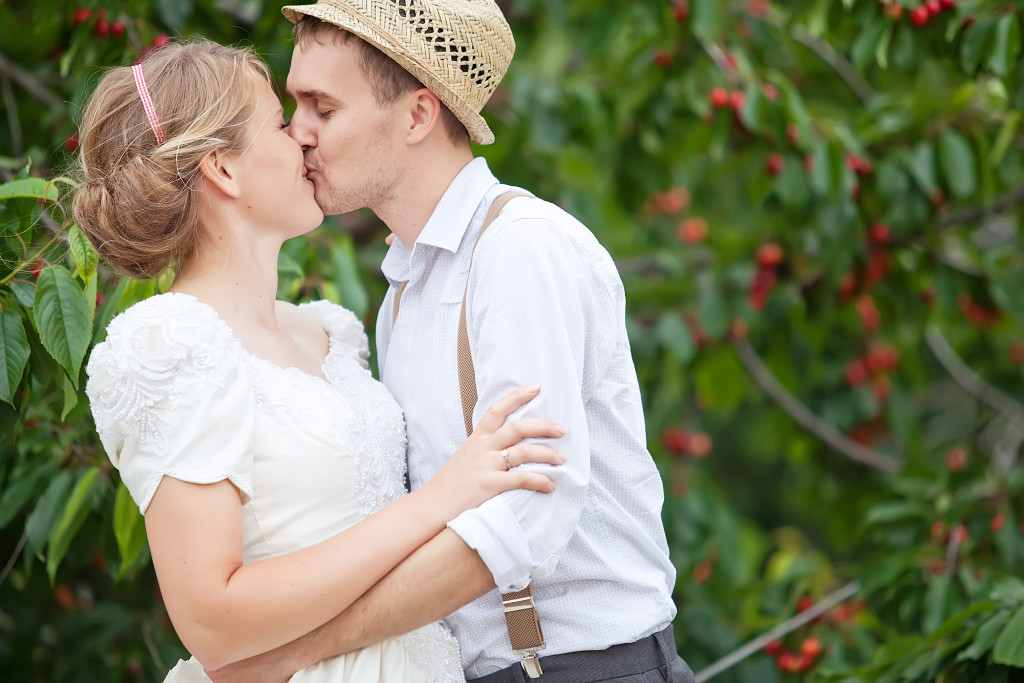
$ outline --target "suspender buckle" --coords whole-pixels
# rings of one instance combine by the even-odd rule
[[[531,679],[539,678],[543,673],[540,661],[536,654],[536,650],[530,650],[522,653],[521,665],[527,677]]]

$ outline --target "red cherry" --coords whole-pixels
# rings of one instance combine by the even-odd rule
[[[873,332],[880,326],[880,314],[872,297],[866,294],[861,294],[856,301],[856,306],[861,319],[862,324],[866,331]]]
[[[33,279],[38,279],[44,269],[44,265],[38,261],[34,261],[31,266],[31,275]]]
[[[816,166],[816,159],[812,154],[808,154],[803,157],[803,164],[806,171],[809,172],[813,171]]]
[[[947,469],[951,472],[957,472],[964,469],[967,463],[967,455],[965,449],[958,447],[956,447],[949,450],[946,456],[946,463]]]
[[[745,92],[737,90],[730,93],[729,98],[731,106],[737,113],[745,104]]]
[[[663,444],[668,451],[677,455],[686,453],[689,449],[689,433],[684,430],[675,427],[671,427],[664,430],[662,434],[662,440]]]
[[[125,32],[125,25],[122,20],[118,19],[110,25],[110,35],[115,38],[121,37]]]
[[[64,585],[58,585],[54,590],[54,598],[60,608],[66,611],[70,609],[74,604],[75,600],[74,595],[70,588]]]
[[[813,599],[809,596],[804,595],[800,598],[797,605],[798,612],[804,612],[812,608],[815,603]]]
[[[1024,343],[1018,340],[1011,343],[1009,351],[1010,361],[1016,365],[1020,365],[1024,364]]]
[[[73,133],[67,137],[64,143],[64,148],[66,152],[70,154],[76,152],[79,147],[79,142],[76,134]]]
[[[695,565],[692,575],[692,579],[695,584],[700,584],[705,582],[712,576],[712,564],[706,560]]]
[[[1005,518],[1003,514],[998,514],[992,518],[990,525],[991,532],[994,534],[998,533],[1003,527],[1005,523]]]
[[[891,238],[891,232],[889,228],[885,223],[877,222],[870,227],[870,240],[877,244],[887,244]]]
[[[931,539],[938,542],[945,543],[948,541],[948,533],[945,524],[942,520],[937,520],[931,525],[930,534]]]
[[[926,6],[922,5],[914,8],[910,13],[910,19],[913,24],[917,26],[924,26],[928,21],[931,15],[931,14]]]
[[[756,253],[756,260],[760,267],[766,269],[772,269],[778,267],[783,262],[785,255],[784,249],[776,243],[768,243],[761,246]]]
[[[894,21],[896,21],[900,19],[903,13],[903,7],[897,2],[889,2],[884,6],[883,13],[888,17]]]
[[[844,377],[849,385],[855,387],[863,383],[868,378],[868,371],[862,359],[855,359],[847,364],[844,370]]]
[[[777,87],[771,83],[766,83],[762,85],[762,92],[765,98],[772,102],[777,101],[779,94]]]
[[[105,19],[101,18],[96,21],[93,27],[93,32],[97,37],[104,38],[109,34],[110,28],[110,23]]]
[[[930,15],[934,16],[942,12],[942,6],[939,0],[927,0],[924,5],[928,11]]]
[[[715,108],[725,108],[729,103],[729,99],[730,99],[728,91],[722,87],[715,87],[710,91],[709,98],[711,105]]]
[[[662,68],[668,68],[672,63],[672,58],[670,54],[663,50],[657,50],[654,54],[653,60],[655,64]]]
[[[942,9],[946,10],[950,10],[955,9],[956,5],[956,0],[940,0],[940,4]]]
[[[688,446],[691,455],[696,458],[703,458],[707,456],[712,449],[713,442],[710,436],[701,432],[695,432],[689,435],[689,441]]]
[[[958,524],[953,531],[953,538],[957,544],[962,545],[969,539],[969,533],[967,527],[962,524]]]
[[[72,25],[75,26],[79,25],[87,21],[92,16],[92,9],[86,8],[77,8],[72,14]]]
[[[777,176],[781,171],[784,165],[784,159],[779,153],[772,153],[767,158],[765,164],[767,173],[771,176]]]
[[[758,18],[763,17],[767,11],[769,6],[769,0],[749,0],[747,7],[747,12],[751,17]]]
[[[160,49],[169,45],[171,41],[169,37],[165,33],[161,33],[154,37],[151,43],[151,47],[154,49]]]
[[[706,237],[708,233],[708,224],[703,218],[697,217],[693,217],[685,220],[680,223],[677,228],[677,234],[680,240],[687,243],[698,243],[703,241]]]
[[[773,640],[768,643],[764,646],[764,652],[770,655],[775,655],[779,654],[782,650],[782,645],[781,641],[777,640]]]
[[[872,392],[878,402],[883,403],[887,402],[890,396],[892,386],[890,377],[886,374],[879,374],[872,379]]]
[[[684,23],[688,21],[690,16],[690,9],[686,0],[677,0],[673,5],[673,15],[676,22],[680,23]]]

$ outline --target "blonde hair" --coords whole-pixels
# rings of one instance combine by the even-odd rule
[[[256,111],[259,79],[270,82],[269,69],[251,50],[224,46],[205,40],[172,44],[151,54],[141,65],[166,139],[159,145],[150,127],[130,67],[113,68],[103,76],[86,106],[79,128],[79,180],[72,204],[74,218],[96,248],[115,270],[135,278],[153,278],[171,265],[181,266],[192,258],[199,246],[200,163],[211,152],[241,153],[248,141],[247,124]]]

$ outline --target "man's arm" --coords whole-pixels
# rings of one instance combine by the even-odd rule
[[[495,588],[491,573],[475,551],[448,528],[417,550],[338,616],[305,636],[272,651],[207,673],[215,683],[249,682],[254,681],[284,683],[295,672],[322,660],[397,636],[438,620]]]

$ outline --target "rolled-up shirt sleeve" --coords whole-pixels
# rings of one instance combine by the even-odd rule
[[[541,385],[540,395],[509,418],[537,417],[557,421],[568,428],[564,438],[541,440],[567,456],[565,464],[557,467],[534,463],[523,467],[546,474],[556,483],[557,491],[549,494],[522,490],[509,491],[456,518],[448,525],[484,560],[501,592],[523,589],[532,578],[543,578],[553,571],[574,534],[586,499],[590,480],[590,445],[584,407],[588,390],[583,381],[585,365],[601,355],[602,335],[586,327],[602,315],[594,309],[609,303],[587,268],[591,266],[557,225],[540,218],[514,218],[503,223],[501,217],[484,235],[477,249],[470,274],[467,323],[476,376],[478,399],[474,413],[474,425],[493,402],[520,386],[536,383]]]

